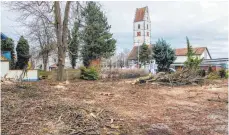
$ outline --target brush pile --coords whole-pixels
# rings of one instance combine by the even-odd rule
[[[161,84],[170,85],[179,85],[196,84],[202,84],[204,80],[204,78],[200,76],[197,72],[198,71],[185,69],[184,70],[175,72],[176,73],[172,73],[160,72],[158,73],[154,76],[150,75],[146,77],[140,78],[135,82],[135,84],[142,83],[153,82],[157,82]]]

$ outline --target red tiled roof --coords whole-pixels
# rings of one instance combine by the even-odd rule
[[[145,13],[146,7],[142,7],[144,8],[137,8],[135,16],[134,22],[143,21]]]
[[[137,60],[138,46],[134,46],[132,50],[129,54],[128,59],[131,60]],[[176,56],[186,56],[187,52],[187,48],[177,48],[179,49],[175,49],[175,52]],[[201,55],[205,50],[206,48],[207,50],[208,51],[207,47],[196,47],[198,48],[193,48],[194,53],[197,55]],[[152,48],[149,50],[152,50],[153,45],[149,45],[149,48]],[[208,53],[210,57],[211,58],[210,54],[209,53],[209,51]]]
[[[54,65],[48,66],[51,68],[57,68],[57,64],[52,64]]]
[[[131,51],[128,56],[128,60],[137,60],[138,48],[138,46],[134,46],[132,50]],[[152,49],[153,45],[148,45],[150,52]],[[140,50],[140,45],[139,48]]]
[[[180,49],[175,49],[175,52],[176,56],[186,56],[187,52],[187,48],[178,48]],[[206,47],[196,47],[198,48],[193,48],[193,50],[196,55],[200,55],[205,51]]]

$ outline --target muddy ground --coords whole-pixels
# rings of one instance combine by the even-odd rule
[[[227,127],[228,123],[228,81],[218,80],[202,86],[183,86],[173,87],[154,84],[147,84],[133,85],[131,80],[107,81],[85,81],[79,80],[63,83],[53,82],[42,80],[42,81],[30,83],[19,83],[5,82],[1,84],[1,133],[7,135],[59,135],[70,134],[74,135],[93,134],[106,134],[141,135],[228,135]]]

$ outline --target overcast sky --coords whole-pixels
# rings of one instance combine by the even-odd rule
[[[112,26],[111,31],[114,35],[114,37],[117,41],[117,46],[118,52],[126,48],[131,50],[133,46],[133,22],[136,9],[137,8],[148,6],[150,15],[151,23],[151,30],[152,38],[151,36],[152,44],[156,42],[158,38],[164,38],[174,48],[182,48],[186,47],[186,42],[185,37],[188,36],[191,44],[195,47],[200,46],[207,46],[213,58],[228,57],[228,1],[222,2],[183,2],[179,1],[175,2],[158,2],[154,1],[148,2],[107,2],[103,1],[101,3],[106,14],[108,19],[109,24]],[[13,21],[18,14],[7,11],[4,7],[1,10],[1,28],[2,32],[18,41],[19,34],[23,34],[23,31],[18,24]]]

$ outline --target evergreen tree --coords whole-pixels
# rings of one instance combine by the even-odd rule
[[[139,60],[141,63],[142,64],[145,66],[148,62],[149,64],[150,58],[150,53],[148,47],[144,42],[142,46],[140,46],[139,59]]]
[[[79,26],[78,22],[75,22],[74,25],[72,32],[72,36],[69,44],[69,54],[72,67],[74,69],[76,65],[76,61],[78,57],[79,40]]]
[[[16,48],[17,54],[17,59],[16,68],[20,69],[24,69],[26,65],[27,66],[28,65],[29,57],[30,57],[29,54],[29,45],[27,40],[22,36],[21,36],[19,40]]]
[[[83,59],[83,64],[87,67],[89,66],[91,61],[94,60],[104,58],[108,58],[113,55],[114,55],[115,47],[116,40],[112,38],[112,34],[110,32],[111,25],[108,25],[107,19],[103,12],[101,11],[101,7],[99,6],[97,2],[95,2],[89,1],[91,2],[87,2],[87,4],[85,8],[82,13],[83,18],[84,16],[85,22],[85,27],[82,33],[82,38],[84,42],[84,44],[81,50],[81,52]]]
[[[187,47],[187,57],[189,58],[193,56],[194,54],[192,46],[190,44],[188,37],[186,37]]]
[[[203,59],[197,58],[199,57],[194,57],[195,54],[191,45],[190,45],[188,37],[186,37],[187,45],[187,55],[186,53],[187,59],[184,63],[185,67],[191,69],[197,70],[199,67],[199,66]]]
[[[4,40],[1,40],[1,51],[10,51],[11,53],[10,68],[10,69],[14,69],[15,67],[15,56],[14,45],[14,41],[10,38],[8,38]]]
[[[156,44],[153,48],[153,57],[156,61],[156,62],[158,65],[158,70],[159,72],[163,71],[161,72],[166,72],[168,71],[170,66],[175,60],[176,59],[175,52],[165,40],[161,39],[161,40],[159,39],[156,43]]]

